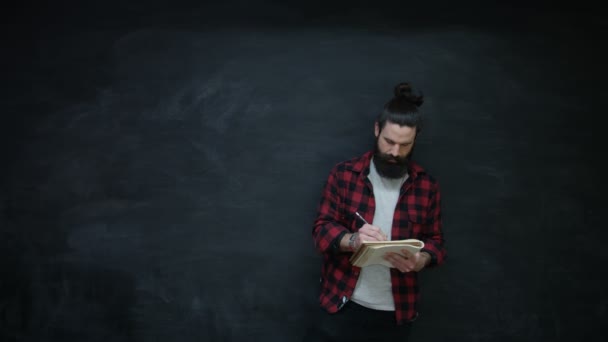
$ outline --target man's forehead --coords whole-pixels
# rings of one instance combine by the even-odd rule
[[[405,125],[402,126],[391,122],[387,122],[387,123],[381,132],[383,136],[390,137],[394,139],[399,138],[405,139],[414,137],[416,132],[416,128]]]

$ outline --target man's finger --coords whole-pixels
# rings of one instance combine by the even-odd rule
[[[378,237],[380,241],[382,241],[386,240],[386,236],[382,230],[380,228],[374,227],[375,229],[374,228],[375,233]]]
[[[359,230],[359,234],[375,238],[374,239],[374,241],[382,241],[386,240],[386,236],[385,235],[382,231],[377,229],[376,227],[370,226],[368,227],[362,228]]]
[[[384,237],[384,233],[383,233],[382,229],[376,226],[371,225],[367,225],[367,226],[363,228],[369,229],[370,233],[374,233],[379,235],[383,237]]]
[[[414,256],[414,254],[410,251],[406,249],[402,249],[401,252],[402,250],[403,255],[407,257],[408,258],[413,258]]]
[[[377,234],[369,233],[364,233],[360,232],[360,237],[362,242],[365,241],[380,241],[382,240],[378,238]]]

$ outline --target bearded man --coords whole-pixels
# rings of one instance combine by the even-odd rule
[[[413,323],[419,314],[417,304],[419,300],[418,273],[425,269],[442,264],[446,258],[441,217],[441,195],[438,181],[411,159],[416,139],[421,131],[423,117],[419,109],[423,102],[423,96],[413,94],[410,83],[400,83],[394,87],[393,96],[377,117],[374,124],[375,147],[361,156],[336,164],[330,172],[323,189],[312,231],[315,247],[322,256],[319,302],[321,309],[307,333],[305,341],[406,341]],[[385,254],[385,258],[393,266],[373,265],[360,268],[350,264],[349,258],[364,241],[402,240],[412,238],[425,242],[424,248],[415,254],[409,252]]]

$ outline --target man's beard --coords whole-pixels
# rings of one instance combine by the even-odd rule
[[[374,154],[373,159],[374,164],[379,175],[386,178],[395,179],[401,178],[407,174],[409,165],[410,158],[413,150],[405,157],[395,157],[389,154],[382,153],[379,149],[377,141],[376,141]]]

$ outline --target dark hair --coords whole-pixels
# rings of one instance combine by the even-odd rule
[[[415,127],[418,134],[421,130],[422,118],[417,108],[423,104],[423,95],[414,95],[410,84],[406,82],[398,83],[394,88],[394,96],[390,101],[385,104],[384,109],[376,118],[376,123],[378,123],[379,128],[381,131],[388,121],[403,126]]]

